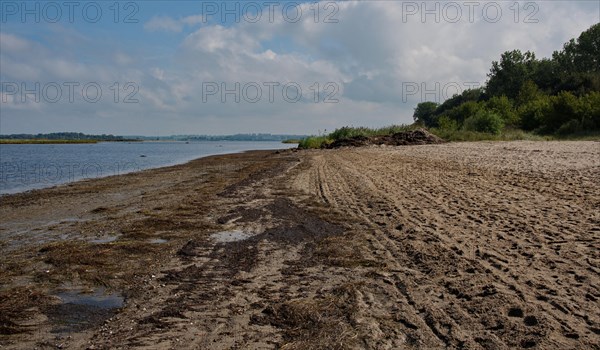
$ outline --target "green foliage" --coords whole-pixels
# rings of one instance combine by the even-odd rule
[[[335,130],[329,134],[321,136],[311,136],[300,141],[298,147],[304,149],[310,149],[321,148],[331,143],[336,140],[344,139],[359,136],[366,136],[364,137],[387,135],[392,135],[400,132],[412,130],[416,128],[416,126],[404,125],[392,125],[380,128],[354,127],[343,127]]]
[[[511,129],[506,129],[498,135],[494,134],[471,131],[463,130],[465,129],[451,130],[445,130],[438,128],[429,129],[430,132],[443,139],[449,141],[469,141],[467,142],[476,141],[513,141],[518,140],[541,141],[551,139],[548,137],[544,137],[530,133],[525,132],[521,130]]]
[[[433,102],[423,102],[418,104],[413,115],[414,121],[422,124],[428,127],[432,126],[436,123],[434,118],[436,110],[440,104]]]
[[[495,113],[499,115],[503,120],[505,125],[516,127],[518,124],[519,119],[515,110],[513,106],[513,101],[509,100],[507,96],[503,95],[499,97],[495,96],[489,99],[486,103],[486,109]]]
[[[541,124],[542,126],[542,132],[549,133],[556,132],[562,125],[578,118],[579,105],[579,101],[576,96],[569,92],[564,91],[555,96],[550,96],[550,107],[542,116]]]
[[[446,116],[447,116],[451,119],[456,121],[459,125],[463,124],[465,120],[476,115],[482,108],[482,104],[474,101],[468,101],[461,104],[447,112]]]
[[[500,61],[492,63],[486,86],[480,89],[467,90],[448,99],[440,105],[430,102],[420,103],[415,110],[414,119],[428,127],[435,128],[439,132],[450,133],[455,137],[478,139],[482,136],[472,136],[476,131],[498,135],[504,127],[511,129],[518,128],[543,134],[565,135],[571,133],[580,134],[600,129],[600,24],[596,24],[581,34],[579,38],[568,41],[561,52],[555,52],[552,58],[537,60],[533,52],[509,51],[502,54]]]
[[[509,51],[502,54],[500,61],[493,61],[485,88],[466,90],[449,98],[440,105],[433,102],[421,102],[416,107],[413,115],[414,123],[424,125],[441,138],[452,141],[545,139],[549,136],[531,135],[530,131],[555,137],[568,138],[573,135],[595,138],[600,132],[600,24],[596,24],[581,34],[579,38],[566,43],[561,52],[555,52],[552,58],[537,60],[533,52]],[[324,136],[314,136],[301,140],[300,148],[319,148],[336,140],[358,136],[388,135],[411,128],[406,126],[391,126],[379,129],[344,127]]]
[[[515,105],[518,107],[525,105],[530,102],[539,98],[541,94],[537,85],[533,81],[529,80],[523,84],[515,101]]]
[[[593,92],[581,97],[579,103],[579,114],[582,121],[583,126],[590,129],[600,129],[600,92]]]
[[[479,110],[475,115],[468,117],[465,121],[463,126],[464,130],[469,131],[487,133],[498,135],[504,127],[504,122],[501,116],[491,111],[485,110]]]
[[[548,112],[551,107],[550,103],[550,99],[547,95],[539,94],[534,98],[529,100],[519,107],[518,112],[520,120],[520,127],[526,131],[530,131],[538,129],[542,124],[544,116]]]
[[[563,136],[576,133],[580,131],[581,131],[581,125],[579,121],[575,119],[572,119],[565,123],[560,126],[556,132],[557,135]]]
[[[355,128],[353,127],[342,127],[329,134],[329,137],[334,140],[349,138],[357,136],[364,136],[368,133],[368,129],[364,127]]]
[[[464,91],[460,94],[455,95],[449,99],[448,99],[437,108],[435,114],[438,116],[443,115],[447,112],[465,103],[470,101],[477,102],[484,98],[483,90],[480,88],[476,89],[468,89]]]
[[[372,132],[371,136],[376,135],[392,135],[401,132],[409,131],[414,130],[418,128],[418,126],[414,125],[390,125],[392,126],[388,126],[376,129],[373,129],[373,134]]]
[[[328,135],[326,136],[332,140],[336,140],[345,139],[358,136],[363,136],[367,137],[381,135],[391,135],[400,132],[410,130],[413,128],[411,126],[401,125],[392,125],[385,127],[379,128],[355,127],[348,127],[348,126],[337,129]]]
[[[553,60],[557,62],[560,68],[560,73],[600,73],[600,23],[594,25],[580,35],[578,39],[572,39],[564,45],[563,50],[559,52],[554,52],[553,56]]]
[[[305,149],[316,149],[321,148],[326,145],[332,142],[332,140],[325,136],[310,136],[300,141],[298,148]]]
[[[489,79],[487,83],[487,92],[492,96],[498,96],[505,95],[512,99],[516,97],[522,86],[527,80],[531,80],[536,69],[536,63],[535,54],[528,51],[523,53],[519,50],[514,50],[503,53],[499,62],[496,61],[492,62],[492,67],[488,75]]]
[[[450,132],[458,130],[458,124],[455,120],[451,119],[447,116],[441,116],[438,120],[438,128],[441,130]]]

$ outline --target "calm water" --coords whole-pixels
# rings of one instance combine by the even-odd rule
[[[0,194],[15,193],[85,179],[122,174],[134,171],[183,163],[187,161],[205,156],[253,150],[282,149],[297,146],[293,144],[284,144],[278,142],[206,141],[204,142],[152,142],[79,144],[64,144],[48,145],[38,144],[10,145],[4,144],[0,145]]]

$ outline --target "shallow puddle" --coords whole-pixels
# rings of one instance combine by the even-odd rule
[[[86,305],[101,308],[119,308],[123,306],[124,302],[124,298],[116,293],[106,293],[105,288],[99,288],[91,293],[85,293],[78,290],[72,290],[61,292],[56,294],[65,304]]]
[[[69,290],[57,293],[56,296],[60,298],[62,303],[56,305],[52,305],[47,308],[46,314],[54,326],[52,333],[59,333],[79,332],[89,328],[95,327],[114,315],[117,309],[123,307],[124,303],[124,299],[119,293],[107,293],[104,288],[99,288],[90,293],[85,293],[80,290]]]
[[[239,241],[244,240],[250,238],[253,234],[241,231],[236,230],[232,231],[224,231],[216,233],[210,235],[210,237],[218,243],[225,243]]]
[[[103,237],[91,240],[90,241],[91,243],[95,243],[100,244],[113,242],[117,240],[120,236],[121,235],[117,235],[115,236],[111,236]]]

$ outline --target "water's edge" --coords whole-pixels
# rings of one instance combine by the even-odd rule
[[[0,188],[0,199],[15,195],[21,195],[37,191],[44,190],[54,189],[66,186],[70,186],[85,182],[131,174],[140,173],[179,166],[188,164],[192,162],[210,157],[215,157],[252,152],[272,152],[295,148],[289,144],[281,144],[282,148],[264,149],[251,149],[235,151],[216,152],[199,156],[196,158],[183,160],[136,170],[124,171],[117,174],[108,174],[85,178],[77,178],[71,181],[67,181],[58,183],[37,184],[33,186],[20,189],[4,191]]]

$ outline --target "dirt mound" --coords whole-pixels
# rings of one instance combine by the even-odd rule
[[[409,145],[440,144],[445,141],[423,129],[418,129],[412,131],[400,132],[392,135],[365,137],[367,136],[358,136],[334,141],[327,148],[333,149],[343,147],[360,147],[370,145],[388,145],[392,146]]]

